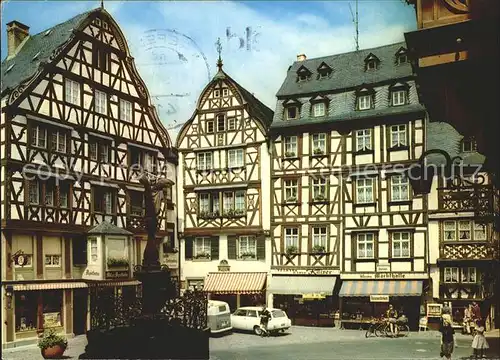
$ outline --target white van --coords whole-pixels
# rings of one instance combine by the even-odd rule
[[[220,333],[232,330],[231,321],[231,317],[229,305],[226,302],[214,300],[209,300],[207,314],[208,326],[211,330],[211,333]]]

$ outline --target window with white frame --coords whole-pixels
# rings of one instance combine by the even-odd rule
[[[475,140],[472,138],[463,138],[461,142],[461,151],[464,152],[471,152],[476,151],[476,147],[477,148]]]
[[[144,214],[145,201],[144,197],[144,193],[139,191],[130,191],[129,194],[130,214],[134,216],[143,216]]]
[[[144,153],[144,166],[145,170],[151,173],[155,172],[156,164],[156,158],[154,154],[149,152],[145,152],[147,153]]]
[[[367,70],[375,70],[377,66],[377,64],[375,60],[368,60],[366,64]]]
[[[47,206],[54,206],[55,188],[54,184],[50,183],[45,183],[45,194],[44,205]]]
[[[371,95],[361,95],[359,96],[358,97],[358,109],[361,110],[366,110],[371,108]]]
[[[71,104],[78,105],[80,104],[80,84],[77,82],[69,79],[65,79],[65,100],[66,102]]]
[[[235,194],[235,210],[238,211],[244,211],[246,210],[245,197],[245,191],[236,191]]]
[[[361,178],[356,180],[356,201],[358,204],[373,203],[374,201],[374,178]]]
[[[326,152],[326,137],[327,137],[325,133],[319,133],[317,134],[313,134],[312,137],[312,143],[313,147],[312,152],[316,155],[321,154],[325,154]]]
[[[216,116],[217,122],[217,131],[220,132],[225,131],[226,125],[225,127],[226,120],[225,115],[221,114]]]
[[[89,237],[88,240],[90,251],[90,262],[95,264],[96,263],[98,262],[98,250],[97,239],[93,237]]]
[[[477,279],[476,272],[476,268],[474,267],[463,267],[465,268],[461,268],[461,277],[460,282],[463,283],[476,283]]]
[[[315,247],[323,247],[323,249],[326,249],[327,239],[327,227],[323,226],[319,227],[317,227],[316,226],[312,228],[312,246]]]
[[[90,160],[95,161],[99,160],[98,159],[98,146],[97,142],[90,142],[88,146],[89,146],[89,156]]]
[[[471,221],[463,220],[459,220],[458,223],[459,236],[459,240],[472,240],[471,234],[471,230],[472,226]]]
[[[195,238],[194,245],[194,254],[195,258],[198,257],[210,258],[211,254],[211,238],[209,237],[197,237],[199,238]]]
[[[200,170],[210,170],[214,167],[213,166],[212,160],[213,162],[212,153],[210,152],[204,152],[202,153],[198,153],[197,158],[197,169]]]
[[[397,106],[404,105],[406,102],[406,90],[394,90],[396,91],[392,91],[392,104],[393,106]]]
[[[325,116],[326,110],[326,106],[324,102],[320,102],[312,105],[313,115],[314,117],[318,117]]]
[[[287,179],[289,180],[284,180],[285,200],[287,202],[292,202],[294,203],[298,201],[298,180],[294,179]]]
[[[232,192],[224,192],[223,195],[223,209],[224,213],[227,213],[234,210],[234,193]]]
[[[51,147],[53,151],[61,152],[62,153],[66,153],[67,151],[67,137],[66,132],[65,132],[59,130],[52,132],[52,145]]]
[[[398,57],[398,64],[402,64],[408,62],[408,58],[406,54],[400,54]]]
[[[210,212],[211,209],[210,204],[210,194],[208,193],[200,193],[198,196],[198,204],[199,212],[202,213]]]
[[[220,91],[221,90],[217,89],[215,90],[214,91],[214,97],[216,98],[220,97]]]
[[[451,220],[443,221],[443,241],[485,241],[487,238],[487,227],[470,220],[461,220],[457,221]]]
[[[407,177],[403,175],[395,175],[391,177],[391,201],[405,201],[409,200],[409,181]]]
[[[456,241],[457,239],[457,235],[456,222],[454,221],[444,221],[444,240],[447,241]]]
[[[371,129],[365,129],[361,130],[357,130],[356,133],[356,151],[363,151],[372,150],[372,143],[371,139],[372,139]]]
[[[297,119],[298,117],[298,107],[294,106],[291,106],[286,108],[286,119],[290,120]]]
[[[474,223],[474,238],[472,238],[476,241],[485,241],[487,237],[486,230],[486,225],[482,224]]]
[[[239,167],[243,167],[244,163],[244,150],[242,149],[230,149],[232,150],[228,150],[228,156],[227,154],[228,160],[228,167],[231,168]]]
[[[59,187],[59,206],[62,208],[69,208],[69,195],[70,189],[69,185],[65,184],[60,184]]]
[[[229,118],[228,121],[228,130],[231,131],[236,130],[236,128],[237,120],[234,118]]]
[[[313,178],[312,181],[312,186],[313,194],[312,192],[313,200],[326,200],[327,198],[326,189],[327,191],[327,179],[322,177],[318,177],[320,178]]]
[[[107,114],[107,94],[101,91],[97,90],[95,92],[95,111],[101,114]]]
[[[406,258],[410,257],[410,238],[411,234],[408,232],[393,232],[392,235],[392,258]]]
[[[444,270],[444,279],[443,279],[445,283],[458,283],[459,281],[459,268],[457,267],[445,267]]]
[[[298,236],[299,231],[298,228],[294,227],[287,227],[289,228],[285,228],[285,248],[287,249],[291,247],[296,247],[294,248],[298,249],[299,239],[299,234]]]
[[[209,133],[213,133],[214,131],[214,121],[212,120],[207,120],[206,123],[206,132]]]
[[[256,258],[257,254],[257,249],[256,238],[253,236],[240,236],[238,239],[238,257],[241,258]]]
[[[61,255],[45,255],[45,266],[48,267],[61,267]]]
[[[106,187],[95,187],[93,193],[93,206],[94,212],[108,214],[113,214],[114,212],[113,199],[114,201],[113,191]]]
[[[31,127],[31,145],[37,147],[42,148],[46,148],[47,146],[47,129],[44,128],[39,125],[38,125]]]
[[[120,119],[127,122],[131,122],[132,120],[132,103],[128,101],[121,99],[120,100]]]
[[[406,125],[395,125],[390,127],[391,139],[391,147],[407,146],[407,140]]]
[[[295,157],[298,155],[297,148],[297,136],[289,136],[284,138],[284,143],[285,157]]]
[[[227,88],[224,88],[223,91],[223,96],[228,96],[229,94],[229,92]]]
[[[40,202],[40,184],[37,180],[34,180],[30,181],[28,186],[29,188],[29,204],[34,205],[38,205]]]
[[[105,164],[109,163],[110,148],[108,144],[102,143],[104,144],[100,144],[99,159],[101,163]]]
[[[369,259],[374,258],[374,234],[372,233],[359,233],[361,234],[357,234],[357,258],[360,259]]]

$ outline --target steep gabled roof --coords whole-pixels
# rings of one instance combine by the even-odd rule
[[[80,14],[64,22],[54,26],[28,38],[17,54],[11,58],[3,60],[1,66],[1,94],[14,88],[24,80],[29,78],[35,74],[41,64],[49,62],[50,57],[55,50],[69,39],[73,32],[88,15],[97,9]],[[13,63],[14,65],[10,71],[5,72]],[[36,59],[33,59],[36,54]]]

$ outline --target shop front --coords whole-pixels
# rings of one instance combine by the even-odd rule
[[[208,293],[208,299],[224,301],[228,303],[232,312],[238,308],[244,306],[263,306],[265,303],[265,288],[267,277],[267,273],[261,272],[232,272],[222,271],[209,273],[204,282],[203,291]]]
[[[337,296],[334,296],[334,289],[337,277],[333,276],[287,276],[273,275],[271,279],[269,290],[270,296],[272,300],[272,307],[283,309],[291,320],[293,325],[333,327],[335,313],[337,309]]]
[[[390,305],[392,305],[400,317],[403,313],[408,319],[408,324],[410,329],[414,330],[418,329],[421,310],[421,301],[423,286],[423,282],[418,280],[344,280],[339,294],[340,300],[340,305],[341,323],[343,328],[358,328],[367,326],[375,319],[379,319],[384,316]]]

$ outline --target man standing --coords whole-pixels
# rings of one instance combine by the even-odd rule
[[[398,334],[397,323],[397,319],[398,315],[396,310],[393,307],[393,305],[389,305],[389,308],[386,313],[386,316],[389,322],[390,331],[392,336],[396,336],[396,338]]]

